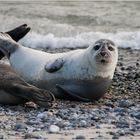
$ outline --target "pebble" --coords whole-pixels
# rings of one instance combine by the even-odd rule
[[[121,136],[124,136],[125,135],[125,131],[121,129],[116,132],[117,133]]]
[[[140,120],[140,111],[135,113],[134,114],[133,116],[139,120]]]
[[[30,133],[26,133],[24,137],[24,139],[41,139],[43,138],[39,135],[34,134]]]
[[[77,139],[81,139],[79,140],[86,139],[86,137],[82,135],[78,135],[74,138]]]
[[[61,130],[60,129],[57,125],[51,125],[49,128],[49,132],[52,133],[57,133]]]
[[[135,129],[140,130],[140,122],[138,125],[137,123],[134,127]]]
[[[47,112],[42,112],[44,113],[39,113],[37,116],[37,118],[42,119],[47,116]]]
[[[129,110],[126,108],[118,107],[114,109],[114,112],[121,113],[129,113]]]
[[[2,135],[0,135],[0,139],[4,139],[4,136]]]
[[[101,126],[97,124],[96,127],[98,129],[102,128],[101,127]]]
[[[126,107],[127,108],[133,106],[135,104],[131,101],[127,100],[121,100],[119,103],[119,107]]]
[[[87,126],[87,122],[85,120],[81,120],[79,124],[80,124],[81,127],[83,127]]]
[[[27,125],[23,123],[18,123],[14,126],[14,130],[17,131],[23,131],[27,130]]]
[[[42,119],[44,120],[48,118],[48,116],[52,116],[54,114],[51,112],[44,111],[46,112],[40,113],[37,115],[37,118]]]
[[[119,139],[119,136],[113,136],[112,139]]]
[[[37,120],[31,120],[33,119],[29,120],[25,123],[28,125],[32,125],[30,126],[35,125],[39,125],[41,123]]]

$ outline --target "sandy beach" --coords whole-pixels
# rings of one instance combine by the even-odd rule
[[[135,139],[140,139],[140,60],[139,37],[136,41],[135,36],[131,38],[132,40],[132,46],[119,46],[119,59],[118,63],[110,90],[105,95],[103,98],[96,102],[88,103],[69,101],[57,100],[53,107],[51,109],[47,109],[38,107],[37,108],[29,107],[25,105],[11,106],[5,105],[7,106],[0,105],[0,139],[54,139]],[[32,27],[32,31],[40,35],[46,35],[51,33],[57,37],[72,37],[85,32],[87,40],[92,36],[87,32],[99,32],[106,33],[127,32],[128,35],[131,32],[137,32],[137,38],[140,30],[140,2],[66,2],[41,2],[37,1],[33,2],[21,1],[23,2],[12,1],[8,2],[0,2],[0,31],[6,31],[24,23],[28,24]],[[56,48],[51,49],[46,47],[44,51],[56,53],[57,52],[68,51],[71,49]],[[56,132],[50,133],[50,127],[51,125],[55,125],[59,128]],[[122,39],[117,42],[123,45],[131,39],[129,37],[126,42],[122,41],[127,39]],[[21,42],[24,44],[30,45],[27,39],[26,39]],[[137,49],[133,49],[133,45],[137,47]],[[53,44],[51,40],[49,45]],[[74,45],[73,49],[77,49]]]

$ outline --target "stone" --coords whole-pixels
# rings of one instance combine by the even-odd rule
[[[4,139],[4,136],[2,135],[0,135],[0,139]]]
[[[19,131],[24,130],[22,131],[27,130],[27,125],[23,123],[17,123],[16,125],[15,123],[14,129],[15,131]]]
[[[74,138],[77,139],[81,139],[79,140],[86,139],[86,137],[82,135],[78,135]]]
[[[140,119],[140,112],[136,112],[135,114],[134,112],[134,117],[138,119],[139,121]]]
[[[25,133],[24,139],[41,139],[43,138],[39,135],[28,133],[26,135]]]
[[[125,100],[124,99],[119,102],[119,107],[127,107],[125,108],[133,106],[135,104],[131,101],[127,100]]]
[[[49,128],[49,132],[52,133],[57,133],[61,130],[60,129],[57,125],[51,125]]]
[[[113,139],[119,139],[119,136],[116,135],[111,138]]]

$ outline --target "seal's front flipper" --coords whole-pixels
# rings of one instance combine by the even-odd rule
[[[36,88],[36,87],[30,85],[14,84],[16,83],[12,84],[10,91],[6,91],[9,92],[11,95],[25,99],[29,101],[32,101],[39,105],[43,107],[50,107],[54,104],[52,104],[55,99],[53,95],[48,91]]]
[[[20,26],[15,28],[16,29],[11,30],[7,32],[6,33],[11,36],[11,37],[13,40],[18,41],[22,38],[29,32],[31,28],[26,25],[28,24],[24,24]]]
[[[45,66],[45,70],[50,73],[51,73],[55,72],[59,70],[63,67],[64,63],[64,62],[63,58],[60,58],[56,59],[52,62],[47,63]]]
[[[89,99],[81,96],[78,94],[82,94],[77,92],[79,91],[75,90],[76,87],[72,86],[68,86],[62,85],[57,84],[56,86],[58,91],[60,94],[64,94],[64,98],[66,99],[79,101],[88,102],[92,100]]]

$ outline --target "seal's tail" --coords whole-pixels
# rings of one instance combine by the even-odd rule
[[[13,40],[18,41],[22,38],[29,32],[31,28],[26,25],[28,24],[23,24],[23,25],[16,27],[16,28],[5,33],[0,33],[4,35],[4,34],[8,34]],[[2,59],[4,57],[5,53],[2,53],[4,52],[0,50],[0,59]]]

